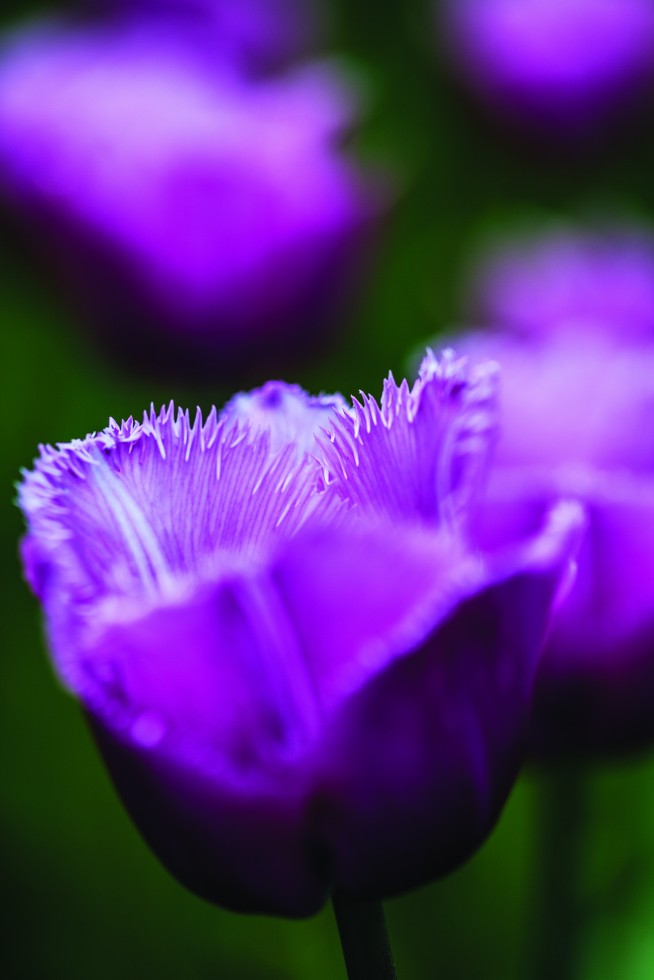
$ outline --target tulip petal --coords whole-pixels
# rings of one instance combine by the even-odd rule
[[[372,396],[362,395],[362,402],[354,399],[352,409],[341,411],[321,442],[328,478],[348,501],[367,512],[401,520],[414,518],[436,523],[459,515],[470,494],[474,493],[479,474],[483,470],[495,425],[496,368],[491,362],[470,371],[465,360],[458,360],[449,352],[439,361],[430,351],[421,364],[419,377],[411,390],[405,380],[398,386],[391,375],[386,381],[380,405]]]
[[[74,628],[73,619],[91,616],[96,604],[110,597],[122,597],[129,607],[134,596],[150,601],[179,592],[181,578],[191,574],[204,578],[258,554],[276,539],[294,533],[315,507],[321,479],[319,468],[290,442],[271,453],[269,432],[253,430],[233,419],[219,420],[214,410],[204,423],[199,412],[192,424],[187,413],[175,413],[172,405],[158,414],[146,414],[141,425],[130,421],[54,450],[44,446],[35,470],[26,475],[19,491],[20,503],[30,520],[30,533],[23,550],[27,576],[48,608],[54,601],[52,634],[58,649],[57,633],[63,632],[59,664],[66,677],[65,629]],[[338,509],[339,501],[331,497],[321,500],[324,519]]]
[[[530,561],[525,557],[456,607],[450,616],[429,635],[413,657],[400,659],[348,705],[329,755],[334,790],[339,800],[327,820],[333,829],[336,860],[345,888],[358,894],[390,893],[417,885],[428,867],[430,878],[449,871],[484,839],[499,814],[519,765],[542,637],[562,572],[570,557],[570,534],[576,522],[575,518],[553,536],[549,556]]]
[[[266,431],[270,433],[271,449],[277,450],[290,443],[294,443],[299,452],[316,452],[315,438],[321,428],[328,427],[334,418],[336,411],[345,407],[345,399],[339,394],[311,397],[298,386],[273,381],[254,391],[236,394],[225,407],[222,414],[223,418],[235,418],[255,431]]]

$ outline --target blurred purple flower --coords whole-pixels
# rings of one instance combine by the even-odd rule
[[[150,362],[172,352],[176,366],[184,356],[213,371],[232,372],[236,366],[280,351],[309,349],[336,321],[360,272],[362,248],[381,198],[336,145],[353,111],[352,97],[341,77],[326,64],[314,64],[274,81],[247,82],[225,62],[218,62],[177,39],[175,32],[144,23],[88,29],[43,24],[8,39],[0,59],[0,190],[61,271],[76,301],[119,351],[125,339]]]
[[[654,239],[649,232],[638,228],[615,228],[594,232],[563,225],[554,227],[536,236],[532,233],[511,239],[502,247],[496,247],[483,257],[474,273],[468,312],[473,318],[529,336],[541,334],[548,338],[556,331],[567,332],[571,327],[586,328],[593,333],[604,330],[617,340],[654,339]]]
[[[536,131],[545,124],[549,133],[554,129],[572,138],[583,137],[600,129],[629,103],[645,98],[654,78],[654,7],[650,0],[444,0],[440,24],[445,34],[448,54],[455,67],[482,100]]]
[[[361,896],[381,896],[422,883],[466,858],[488,833],[515,778],[544,628],[567,574],[581,515],[575,504],[560,504],[534,536],[485,563],[465,544],[467,513],[493,429],[493,367],[470,371],[450,356],[439,361],[429,354],[412,389],[388,378],[380,404],[369,395],[347,406],[340,396],[314,398],[279,381],[237,398],[206,420],[167,408],[54,449],[46,447],[18,491],[29,529],[22,548],[27,577],[43,604],[55,663],[64,682],[81,700],[120,793],[145,837],[171,872],[196,893],[234,909],[302,916],[318,910],[333,887]]]
[[[482,361],[491,350],[502,367],[501,408],[502,425],[485,504],[479,511],[477,532],[484,547],[491,550],[536,528],[553,500],[563,495],[579,499],[587,514],[587,526],[579,556],[579,569],[575,587],[553,626],[539,672],[532,730],[533,750],[540,755],[628,751],[654,741],[652,706],[654,691],[654,332],[647,338],[645,327],[653,320],[652,287],[644,272],[652,255],[624,239],[611,260],[611,238],[603,244],[581,235],[576,249],[572,237],[558,250],[552,237],[524,252],[516,249],[512,268],[508,250],[488,267],[502,270],[492,289],[492,273],[486,273],[480,295],[489,290],[493,327],[502,327],[502,310],[509,330],[456,338],[462,349]],[[531,289],[531,311],[521,305]]]

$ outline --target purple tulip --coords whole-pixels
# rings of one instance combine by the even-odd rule
[[[178,40],[174,31],[146,22],[92,29],[42,24],[8,40],[0,57],[0,188],[12,209],[24,220],[63,275],[72,294],[94,324],[104,329],[114,351],[127,342],[149,361],[170,353],[176,363],[186,356],[224,373],[271,353],[309,348],[332,327],[358,275],[364,237],[379,199],[336,145],[353,109],[344,81],[325,64],[314,64],[276,81],[247,81],[230,67]]]
[[[587,527],[581,547],[576,585],[553,626],[540,667],[532,728],[533,750],[540,755],[629,751],[654,740],[651,705],[654,693],[654,485],[654,331],[648,339],[644,329],[653,316],[652,286],[645,276],[644,250],[627,246],[610,257],[610,240],[593,248],[581,237],[578,251],[569,240],[558,250],[552,237],[521,254],[517,248],[512,270],[508,251],[489,267],[503,270],[491,292],[495,327],[501,326],[500,311],[505,310],[508,330],[457,339],[463,349],[482,361],[491,350],[502,367],[501,428],[485,504],[479,511],[477,532],[484,547],[491,549],[535,529],[554,500],[562,495],[580,500],[587,515]],[[532,306],[521,305],[530,289]],[[491,272],[484,277],[486,288],[493,281]],[[635,284],[630,296],[625,286]]]
[[[495,246],[483,256],[472,276],[472,286],[469,290],[468,313],[477,321],[492,324],[520,335],[549,338],[557,331],[566,332],[573,328],[586,328],[592,333],[605,330],[611,337],[633,341],[654,339],[654,238],[646,229],[617,227],[600,231],[586,231],[563,225],[555,226],[540,234],[529,233],[507,240],[502,247]]]
[[[649,92],[654,76],[654,7],[650,0],[445,0],[438,22],[446,37],[447,52],[457,71],[484,102],[535,130],[543,126],[574,138],[595,132],[620,111]]]
[[[568,573],[581,516],[576,504],[559,503],[535,535],[485,562],[467,545],[466,521],[493,431],[493,366],[468,371],[463,362],[426,356],[414,387],[387,380],[380,405],[371,395],[347,405],[340,396],[315,398],[277,381],[194,420],[170,407],[55,448],[46,447],[18,491],[29,529],[22,545],[26,574],[45,610],[49,639],[58,673],[86,711],[117,788],[146,839],[172,873],[199,895],[232,909],[302,916],[316,912],[334,887],[357,896],[380,897],[414,886],[451,869],[481,843],[493,824],[515,778],[543,633]]]

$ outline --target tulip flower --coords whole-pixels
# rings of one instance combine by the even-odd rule
[[[476,322],[488,323],[520,336],[550,338],[556,331],[566,332],[572,327],[586,327],[591,335],[603,331],[615,340],[644,341],[654,338],[654,238],[645,228],[616,226],[595,231],[560,224],[536,234],[531,231],[509,238],[501,247],[494,243],[482,256],[467,288],[467,314]]]
[[[553,501],[563,495],[579,500],[586,512],[587,525],[579,553],[576,585],[552,628],[539,670],[531,737],[534,752],[544,757],[626,752],[653,742],[651,703],[654,692],[654,580],[649,570],[654,560],[654,334],[647,333],[654,319],[651,246],[642,238],[570,235],[546,235],[526,248],[504,249],[491,258],[477,285],[478,309],[488,312],[494,331],[458,338],[461,348],[482,362],[490,350],[502,366],[501,430],[484,506],[478,511],[477,532],[484,547],[491,549],[535,528]]]
[[[177,366],[184,361],[224,376],[271,357],[275,362],[312,347],[331,330],[357,279],[366,234],[381,199],[336,144],[352,112],[352,101],[341,75],[324,64],[312,64],[273,81],[245,79],[231,64],[180,40],[172,24],[145,20],[91,27],[41,24],[6,39],[0,57],[0,188],[7,203],[65,281],[71,298],[118,357],[125,344],[148,365],[161,361]]]
[[[427,354],[414,386],[387,379],[381,401],[366,395],[347,404],[340,396],[312,397],[279,381],[233,399],[219,415],[213,408],[206,420],[168,407],[55,448],[45,447],[18,490],[28,527],[22,550],[27,578],[44,608],[49,643],[59,675],[83,706],[119,792],[147,841],[174,876],[202,897],[236,910],[303,916],[316,912],[332,892],[377,900],[447,872],[470,855],[489,833],[516,776],[543,634],[567,581],[581,516],[575,503],[558,503],[536,533],[485,561],[468,544],[467,523],[494,429],[494,367],[469,368],[451,356]]]
[[[536,132],[556,133],[576,139],[594,134],[627,108],[649,97],[653,80],[654,50],[654,9],[648,0],[444,0],[438,23],[446,38],[447,53],[454,67],[480,99],[505,116]]]

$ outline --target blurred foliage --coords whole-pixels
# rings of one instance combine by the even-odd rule
[[[295,980],[345,977],[331,911],[303,923],[239,917],[200,903],[172,880],[144,847],[113,792],[73,700],[62,694],[47,665],[36,604],[21,581],[16,551],[22,521],[11,500],[11,486],[41,442],[66,439],[171,398],[205,407],[230,395],[226,389],[195,390],[120,373],[100,358],[87,337],[68,319],[57,295],[23,243],[5,229],[1,244],[3,344],[0,391],[5,443],[0,457],[3,629],[0,669],[0,850],[3,914],[0,920],[0,969],[4,977],[73,980],[149,977]],[[334,0],[330,47],[367,81],[369,111],[352,144],[367,161],[397,172],[397,197],[378,245],[377,265],[362,305],[347,325],[340,346],[291,378],[314,390],[378,390],[388,368],[401,375],[408,351],[457,319],[466,258],[478,235],[528,214],[575,215],[621,211],[648,218],[654,151],[653,121],[598,153],[572,158],[552,147],[526,147],[485,119],[443,70],[428,3],[377,4],[369,0]],[[537,930],[540,777],[532,772],[519,784],[493,836],[477,857],[452,877],[388,904],[388,916],[400,978],[522,978],[530,975],[530,943]],[[590,980],[644,980],[654,973],[654,763],[646,759],[589,772],[589,818],[583,852],[584,894],[595,914],[585,933],[582,975]],[[27,14],[28,5],[10,0],[3,15],[8,24]],[[61,9],[61,4],[29,4],[30,9]]]

